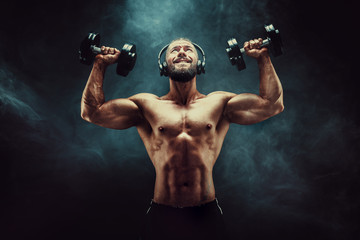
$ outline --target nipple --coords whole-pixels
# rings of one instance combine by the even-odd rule
[[[163,132],[164,130],[165,129],[161,126],[158,128],[160,132]]]
[[[211,124],[207,124],[206,128],[209,130],[213,127],[212,126]]]

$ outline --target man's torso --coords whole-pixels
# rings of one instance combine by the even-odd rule
[[[201,97],[186,105],[177,104],[173,101],[150,94],[141,94],[134,96],[133,100],[140,108],[145,119],[143,123],[137,126],[138,131],[156,171],[156,178],[154,194],[154,201],[163,204],[177,206],[193,206],[211,201],[215,199],[215,191],[212,176],[212,170],[216,160],[221,150],[222,144],[229,127],[229,122],[223,115],[224,108],[228,100],[231,98],[232,94],[224,92],[217,92],[206,96]]]

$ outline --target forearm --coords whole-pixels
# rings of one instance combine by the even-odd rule
[[[105,102],[105,99],[103,89],[103,85],[104,77],[106,69],[106,65],[100,63],[95,60],[93,67],[82,95],[81,106],[81,115],[84,119],[89,120],[95,111],[97,111],[101,105]]]
[[[263,98],[270,101],[272,103],[283,103],[283,92],[281,83],[271,62],[269,55],[267,53],[257,59],[259,69],[260,81],[260,86],[259,95]]]

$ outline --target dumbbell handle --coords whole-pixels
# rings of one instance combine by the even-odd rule
[[[93,53],[96,54],[101,54],[101,48],[94,46],[96,45],[91,45],[90,47]],[[135,53],[130,53],[129,51],[128,55],[132,57],[133,57],[137,54]],[[125,46],[128,47],[132,45],[127,44],[123,46]]]
[[[94,46],[96,45],[91,45],[90,47],[93,53],[96,54],[101,54],[101,48]],[[129,56],[134,57],[136,54],[137,53],[128,53]],[[124,45],[128,47],[129,47],[129,44]]]
[[[96,54],[100,54],[101,52],[101,48],[94,46],[96,45],[91,45],[90,47],[93,53]]]
[[[263,40],[263,42],[260,46],[260,48],[265,47],[269,45],[270,45],[271,41],[271,39],[269,38],[265,38],[267,39]],[[240,49],[240,50],[242,54],[245,53],[245,49],[243,48]]]

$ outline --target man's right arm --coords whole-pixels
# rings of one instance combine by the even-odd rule
[[[102,47],[102,53],[96,56],[93,67],[83,93],[81,103],[81,117],[85,120],[103,127],[117,129],[125,129],[140,124],[143,119],[140,109],[131,98],[116,99],[105,102],[105,99],[103,89],[103,84],[105,72],[108,65],[115,63],[120,53],[120,51],[116,49]]]

